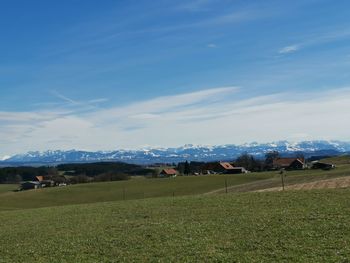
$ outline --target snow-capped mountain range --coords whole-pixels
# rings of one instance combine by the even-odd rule
[[[336,155],[350,152],[350,142],[332,141],[308,141],[293,143],[286,141],[280,141],[272,143],[249,143],[241,145],[234,145],[230,144],[217,146],[186,145],[178,148],[151,148],[136,150],[99,151],[95,152],[73,150],[67,151],[60,151],[62,150],[39,152],[29,152],[24,154],[20,154],[5,158],[0,163],[46,163],[51,164],[75,162],[118,161],[141,164],[181,162],[187,160],[194,161],[232,160],[244,153],[249,153],[259,158],[264,156],[267,152],[276,151],[283,155],[292,155],[302,151],[307,156],[319,156]]]

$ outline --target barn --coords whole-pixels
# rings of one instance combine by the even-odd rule
[[[208,163],[203,166],[202,171],[203,174],[225,174],[238,173],[235,170],[234,166],[227,162],[211,162],[213,163]]]

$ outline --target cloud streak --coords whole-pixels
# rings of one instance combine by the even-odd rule
[[[31,150],[64,149],[109,150],[120,148],[139,148],[144,145],[161,146],[175,146],[187,143],[202,144],[213,144],[240,143],[252,141],[267,141],[283,139],[335,139],[350,140],[348,133],[350,126],[345,120],[350,118],[350,113],[346,110],[350,102],[350,89],[340,89],[329,92],[316,92],[293,95],[285,93],[273,94],[266,96],[261,96],[239,100],[239,89],[235,87],[224,87],[182,94],[160,97],[145,101],[136,102],[122,107],[114,107],[105,110],[97,109],[82,114],[72,113],[64,115],[56,111],[48,112],[39,111],[26,113],[6,112],[0,113],[0,156],[10,155]]]
[[[297,44],[289,45],[282,48],[278,51],[278,53],[284,55],[294,53],[301,50],[302,49],[316,46],[334,42],[350,38],[350,32],[347,27],[342,29],[333,29],[325,33],[321,33],[306,37],[305,38],[305,39],[301,41]]]
[[[60,103],[54,102],[56,103],[41,104],[41,106],[54,107],[55,105],[58,107],[60,106],[64,113],[71,113],[86,112],[100,108],[97,106],[108,101],[110,99],[104,98],[98,98],[90,100],[85,101],[77,100],[70,98],[54,90],[53,90],[49,92],[55,97],[61,100],[64,103]]]
[[[300,48],[300,46],[296,45],[291,45],[289,46],[283,47],[283,48],[279,50],[279,54],[286,54],[293,53],[299,50]]]

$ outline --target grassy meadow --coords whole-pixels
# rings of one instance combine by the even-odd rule
[[[285,186],[312,182],[341,177],[350,176],[350,165],[348,162],[350,159],[349,157],[339,157],[333,162],[334,159],[327,159],[324,161],[328,161],[337,165],[337,169],[327,170],[317,170],[309,169],[311,170],[293,171],[286,171],[285,176]],[[268,188],[279,187],[281,186],[281,177],[279,172],[274,171],[272,172],[267,172],[257,173],[261,176],[266,178],[266,180],[256,181],[244,184],[236,185],[229,187],[228,192],[247,192],[260,190]],[[226,189],[218,189],[220,190],[214,191],[214,193],[224,193]]]
[[[243,174],[239,175],[217,175],[180,177],[174,178],[148,179],[143,177],[139,177],[126,181],[107,182],[83,184],[71,185],[66,187],[41,189],[19,192],[12,192],[0,193],[0,210],[6,210],[32,208],[37,208],[42,207],[101,202],[111,201],[164,197],[202,194],[211,191],[225,187],[226,180],[228,187],[242,184],[264,180],[272,176],[272,174],[261,174],[257,173],[247,175]]]
[[[281,186],[281,178],[277,171],[232,175],[182,176],[171,178],[148,179],[144,177],[134,177],[132,180],[71,185],[66,187],[56,188],[50,188],[19,192],[12,192],[19,187],[15,185],[0,185],[0,210],[6,210],[34,208],[101,202],[141,199],[159,197],[166,197],[192,195],[207,194],[207,193],[218,194],[226,192],[225,182],[227,182],[228,192],[247,192]],[[337,157],[327,160],[337,164],[337,169],[328,171],[318,170],[286,171],[285,184],[290,185],[346,176],[350,175],[350,166],[348,157]]]
[[[0,184],[0,195],[4,193],[8,193],[10,192],[18,189],[18,186],[13,184]]]
[[[0,221],[2,225],[0,229],[0,262],[75,262],[251,262],[347,262],[350,258],[350,208],[349,204],[350,190],[340,189],[336,190],[262,193],[249,193],[206,196],[191,196],[171,198],[155,198],[140,200],[119,201],[99,203],[0,212]]]
[[[74,263],[87,262],[262,262],[350,262],[350,188],[346,189],[273,192],[250,192],[280,185],[280,176],[277,171],[237,175],[216,175],[153,179],[138,177],[126,181],[83,184],[19,192],[14,192],[16,185],[0,185],[0,263],[17,262],[51,262],[56,263],[70,262]],[[313,170],[286,172],[286,184],[302,183],[350,175],[349,158],[333,159],[338,169],[327,171]],[[229,193],[225,195],[225,180],[227,184]]]

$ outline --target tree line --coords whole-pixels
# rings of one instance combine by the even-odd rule
[[[25,167],[8,167],[0,168],[0,183],[18,183],[22,181],[30,181],[34,180],[36,176],[42,176],[53,175],[57,173],[56,169],[55,168],[42,166],[43,167],[29,167],[23,166]]]
[[[54,180],[55,181],[69,181],[69,183],[82,183],[96,181],[96,182],[107,181],[127,180],[130,176],[139,175],[153,175],[154,171],[153,169],[147,169],[141,166],[119,162],[99,162],[97,163],[75,164],[64,164],[53,167],[46,166],[36,167],[22,166],[24,167],[8,167],[0,168],[0,183],[18,183],[24,181],[34,181],[37,176],[44,176]]]

